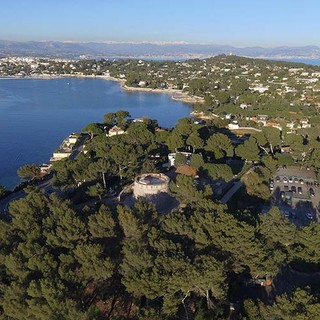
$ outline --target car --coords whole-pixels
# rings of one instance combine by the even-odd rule
[[[307,218],[307,219],[312,220],[313,218],[313,217],[312,213],[307,211],[305,214]]]
[[[285,217],[289,217],[290,215],[290,211],[287,209],[285,209],[284,212],[283,212]]]
[[[315,193],[313,188],[310,188],[309,191],[310,196],[315,196]]]
[[[281,180],[279,176],[276,177],[276,181],[278,184]]]
[[[284,177],[283,180],[284,183],[287,183],[288,181],[287,177]]]
[[[301,180],[300,178],[299,183],[303,185],[304,184],[304,180],[302,178]]]
[[[289,183],[293,183],[293,177],[289,177],[288,179]]]
[[[302,193],[302,188],[300,187],[298,187],[298,194],[301,195]]]
[[[299,183],[299,179],[298,178],[294,178],[294,183],[298,184]]]
[[[292,193],[296,194],[294,193],[296,193],[296,188],[297,187],[293,186],[291,188]]]
[[[281,198],[284,198],[285,197],[285,193],[286,192],[282,191],[280,193]]]
[[[272,191],[274,190],[274,186],[272,185],[271,184],[269,188],[271,192]]]

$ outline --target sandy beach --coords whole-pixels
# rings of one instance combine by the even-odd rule
[[[181,101],[185,103],[193,104],[198,103],[203,103],[204,99],[201,97],[194,96],[190,96],[189,94],[177,89],[157,89],[141,87],[129,87],[124,84],[123,83],[122,87],[124,90],[131,91],[158,93],[165,93],[172,94],[172,99],[177,101]]]
[[[216,118],[221,118],[217,115],[212,113],[211,115],[207,115],[203,113],[205,112],[199,111],[201,112],[197,111],[192,111],[190,114],[194,117],[205,120],[212,120]]]

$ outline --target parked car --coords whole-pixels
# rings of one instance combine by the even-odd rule
[[[310,196],[315,196],[315,193],[313,188],[310,188],[309,191]]]
[[[284,215],[285,217],[289,217],[290,215],[290,211],[287,209],[284,210]]]
[[[289,177],[288,179],[289,183],[293,183],[293,177]]]
[[[280,193],[281,198],[284,198],[285,197],[285,193],[286,192],[282,191]]]
[[[299,179],[298,178],[294,178],[294,183],[298,184],[299,183]]]
[[[291,188],[292,193],[296,194],[294,193],[296,193],[296,188],[297,187],[293,186]]]
[[[304,180],[302,178],[301,180],[300,178],[299,183],[303,185],[304,184]]]
[[[288,178],[286,177],[284,177],[283,180],[284,183],[287,183],[288,182]]]
[[[301,195],[302,193],[302,188],[300,187],[298,187],[298,194]]]
[[[281,180],[279,176],[276,177],[276,181],[278,184]]]
[[[307,218],[307,219],[312,220],[313,218],[313,217],[312,213],[311,213],[307,211],[305,214]]]

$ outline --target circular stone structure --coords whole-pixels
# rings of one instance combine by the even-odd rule
[[[135,178],[133,189],[133,193],[135,198],[141,197],[145,197],[154,196],[160,193],[167,193],[169,189],[169,184],[170,180],[169,177],[164,174],[160,173],[149,173],[147,174],[143,174]]]

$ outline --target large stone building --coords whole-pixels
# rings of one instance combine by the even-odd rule
[[[160,193],[167,193],[169,189],[169,184],[170,180],[169,177],[164,174],[160,173],[149,173],[147,174],[143,174],[135,178],[133,189],[133,193],[135,198],[142,197],[147,197],[154,196]]]

